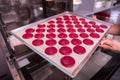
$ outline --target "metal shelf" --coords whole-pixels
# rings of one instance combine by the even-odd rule
[[[120,5],[119,4],[114,6],[113,7],[114,2],[115,1],[111,0],[111,3],[110,1],[108,2],[104,5],[100,7],[96,8],[95,6],[97,1],[95,0],[80,0],[83,2],[79,5],[78,9],[77,9],[74,11],[73,12],[77,14],[87,16],[88,15],[92,15],[92,14],[104,11],[112,9],[118,7],[120,7]],[[73,7],[75,7],[74,5]],[[89,6],[89,7],[88,8],[88,6]]]

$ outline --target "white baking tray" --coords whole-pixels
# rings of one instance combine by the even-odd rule
[[[98,47],[99,43],[101,40],[106,34],[110,28],[111,26],[111,24],[101,21],[95,20],[94,19],[81,16],[75,14],[70,12],[66,12],[59,14],[45,19],[43,20],[38,21],[34,23],[26,25],[22,27],[12,30],[11,33],[21,41],[35,52],[38,54],[53,65],[55,66],[66,74],[72,78],[74,78],[77,74],[82,68],[89,59],[90,57],[96,49]],[[70,67],[66,67],[62,65],[61,65],[60,61],[63,56],[66,56],[64,55],[63,55],[58,51],[57,54],[51,56],[46,54],[45,53],[44,51],[46,47],[48,47],[45,43],[45,41],[43,45],[39,46],[34,46],[33,47],[32,42],[35,38],[34,37],[30,39],[23,39],[22,36],[25,32],[25,30],[29,28],[33,28],[36,29],[38,24],[44,24],[48,25],[48,22],[51,21],[56,21],[56,18],[63,18],[64,15],[69,15],[69,16],[73,15],[77,17],[78,18],[84,18],[87,22],[92,21],[96,22],[97,25],[103,25],[103,24],[109,27],[103,30],[105,31],[102,33],[97,33],[101,36],[98,38],[91,38],[89,35],[89,39],[93,40],[94,42],[94,44],[90,46],[86,45],[83,43],[80,45],[82,46],[86,49],[86,53],[81,55],[80,54],[76,54],[73,50],[72,53],[73,54],[68,55],[74,58],[75,62],[74,66]],[[61,46],[61,45],[58,44],[58,42],[57,43],[55,46],[57,49],[58,50],[59,50]],[[73,49],[74,45],[70,43],[71,44],[66,45]],[[46,26],[45,31],[43,34],[46,35],[47,33],[48,26],[47,28]],[[58,27],[53,28],[56,30],[55,34],[58,35],[57,28]],[[61,39],[57,37],[54,39],[57,41],[59,41]],[[44,41],[48,40],[47,39],[45,36],[43,39],[42,37],[43,41]],[[71,38],[67,37],[67,40],[71,41]],[[82,41],[84,38],[79,37],[78,39],[80,39]],[[75,32],[76,34],[80,34],[80,32]],[[90,33],[86,31],[87,34],[91,34]],[[67,35],[70,33],[66,32]],[[75,25],[73,24],[72,24],[73,26]],[[81,25],[83,26],[82,23]],[[64,25],[66,25],[65,23]],[[76,27],[75,29],[77,29]],[[33,34],[35,34],[34,32]]]

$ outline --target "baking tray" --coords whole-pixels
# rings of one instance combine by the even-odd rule
[[[13,35],[21,41],[35,52],[38,54],[50,63],[55,66],[62,71],[67,75],[72,78],[74,78],[82,68],[89,59],[98,46],[101,40],[106,34],[110,28],[111,26],[111,24],[101,21],[95,20],[91,18],[85,17],[78,15],[75,14],[71,12],[66,11],[68,12],[61,13],[57,15],[41,20],[27,25],[21,27],[13,30],[11,32]],[[38,29],[38,25],[42,25],[44,24],[45,26],[44,31],[40,33],[44,34],[44,37],[42,38],[43,42],[43,44],[39,46],[35,46],[31,43],[36,39],[34,36],[32,38],[28,39],[24,39],[23,36],[26,32],[26,30],[31,28],[35,30],[32,34],[34,35],[38,32],[34,32]],[[63,24],[65,27],[66,32],[62,32],[65,33],[67,36],[67,38],[64,39],[67,39],[69,42],[70,43],[66,45],[73,50],[71,54],[61,54],[60,49],[62,47],[64,47],[64,45],[60,45],[59,43],[60,39],[58,36],[59,33],[58,30],[60,28],[56,27],[59,24]],[[50,46],[45,44],[47,43],[45,42],[49,39],[45,36],[50,33],[46,31],[50,28],[51,28],[55,30],[55,32],[53,32],[57,37],[54,38],[54,41],[55,39],[57,43],[53,46],[57,49],[57,53],[53,55],[51,55],[45,54],[45,49]],[[70,35],[71,33],[75,33],[78,34],[77,40],[78,39],[80,39],[82,43],[80,44],[79,45],[85,48],[86,52],[83,54],[76,54],[76,53],[73,49],[76,45],[71,43],[72,38],[69,37],[69,33]],[[75,62],[73,66],[67,66],[67,67],[61,64],[61,58],[66,57],[64,56],[69,56],[73,58]],[[96,31],[97,27],[91,27],[96,32],[89,32],[86,30],[90,27],[86,27],[84,26],[87,25],[84,21],[86,21],[90,26],[95,25],[95,24],[99,26],[103,31],[97,30],[99,31]],[[68,27],[67,29],[66,25],[70,25],[68,24],[72,25],[75,30],[75,32],[71,32],[67,31]],[[80,32],[78,31],[78,27],[76,27],[74,26],[79,24],[82,25],[82,28],[86,31],[84,32]],[[84,39],[89,39],[93,41],[93,44],[84,44]],[[97,33],[99,36],[99,38],[94,38],[90,36],[90,33]],[[83,33],[87,33],[88,35],[88,37],[79,37],[80,33],[81,34]],[[63,23],[57,23],[57,19],[60,20],[62,20],[59,18],[62,18]],[[54,28],[50,27],[48,27],[48,25],[52,25],[53,23],[55,26]],[[69,16],[70,19],[66,18],[64,17]],[[101,27],[100,27],[101,25],[105,25]],[[69,20],[72,22],[66,22],[69,21]],[[76,19],[77,17],[77,21],[76,22]],[[66,20],[68,21],[65,22],[65,20]],[[71,21],[75,20],[74,22]],[[77,22],[78,21],[81,23],[79,23]]]

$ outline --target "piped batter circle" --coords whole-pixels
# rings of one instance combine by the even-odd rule
[[[40,33],[45,32],[45,29],[36,29],[36,32]]]
[[[97,29],[100,27],[97,25],[93,25],[91,26]]]
[[[47,23],[52,24],[56,23],[54,22],[56,21],[50,21]]]
[[[81,21],[85,21],[85,18],[80,18],[79,20]]]
[[[61,61],[60,61],[63,66],[66,67],[73,67],[75,65],[75,61],[73,57],[69,56],[63,56],[65,57],[61,58]]]
[[[69,16],[72,18],[76,18],[76,16],[74,15]]]
[[[99,34],[95,33],[90,33],[90,36],[93,38],[99,38],[101,36]]]
[[[83,42],[84,44],[89,45],[93,45],[95,43],[90,39],[84,39]]]
[[[80,46],[78,46],[78,45],[73,48],[73,49],[75,53],[79,54],[83,54],[87,51],[86,50],[84,47]]]
[[[96,23],[97,22],[91,21],[89,21],[89,24],[95,25]]]
[[[47,34],[46,37],[49,38],[55,38],[56,36],[56,34],[50,33],[51,34]]]
[[[47,32],[51,33],[55,32],[55,29],[51,28],[52,29],[48,29]]]
[[[105,29],[109,27],[105,25],[100,25],[101,28],[105,28]]]
[[[81,32],[80,37],[84,38],[88,38],[90,36],[86,33],[82,33]]]
[[[67,31],[71,33],[72,31],[72,33],[75,32],[76,32],[76,30],[72,28],[68,28]]]
[[[73,38],[78,38],[78,35],[76,33],[72,33],[68,35],[70,36],[68,37]]]
[[[63,24],[63,21],[57,20],[59,21],[56,21],[57,24]]]
[[[71,43],[74,45],[79,45],[83,42],[79,39],[72,39]]]
[[[70,47],[64,46],[65,47],[61,47],[59,50],[60,53],[64,55],[68,55],[72,53],[72,49]]]
[[[60,33],[66,32],[66,30],[62,28],[59,28],[57,31]]]
[[[39,23],[38,28],[44,28],[45,26],[45,24],[40,24]]]
[[[24,31],[27,33],[33,33],[35,30],[33,28],[29,28]]]
[[[55,44],[57,43],[56,40],[52,39],[48,40],[47,39],[46,44],[49,46],[57,45]]]
[[[25,33],[25,35],[24,33],[22,37],[25,39],[29,39],[33,37],[33,34],[29,33]]]
[[[57,36],[60,38],[66,38],[68,36],[64,33],[61,33]]]
[[[66,24],[71,24],[73,23],[69,20],[65,21]]]
[[[75,25],[76,28],[82,28],[82,25],[76,24],[78,25]]]
[[[72,22],[75,24],[80,24],[80,22],[76,21]]]
[[[35,34],[35,38],[43,38],[44,36],[44,34]]]
[[[57,49],[54,47],[48,47],[45,49],[45,53],[48,55],[53,55],[57,53]]]
[[[88,28],[87,31],[90,32],[95,32],[95,30],[94,29]]]
[[[46,27],[50,28],[55,28],[55,25],[53,24],[51,24]]]
[[[68,45],[69,43],[70,42],[66,39],[61,39],[59,42],[60,45]]]
[[[85,21],[80,22],[85,25],[89,24]]]
[[[101,29],[96,29],[97,32],[102,33],[105,31]]]
[[[73,28],[73,25],[69,25],[71,24],[65,26],[68,28]]]
[[[80,28],[79,30],[78,28],[78,32],[85,32],[85,29]]]
[[[37,39],[36,39],[32,41],[32,44],[35,46],[40,46],[44,43],[43,40]]]
[[[62,18],[56,18],[56,20],[62,20]]]
[[[64,25],[62,24],[58,24],[57,27],[60,28],[64,28]]]
[[[89,25],[84,25],[85,28],[91,28],[91,26]]]

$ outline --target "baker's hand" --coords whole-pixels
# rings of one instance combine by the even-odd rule
[[[104,38],[101,42],[99,46],[102,48],[115,51],[118,52],[120,52],[120,42],[117,41],[112,39]]]

